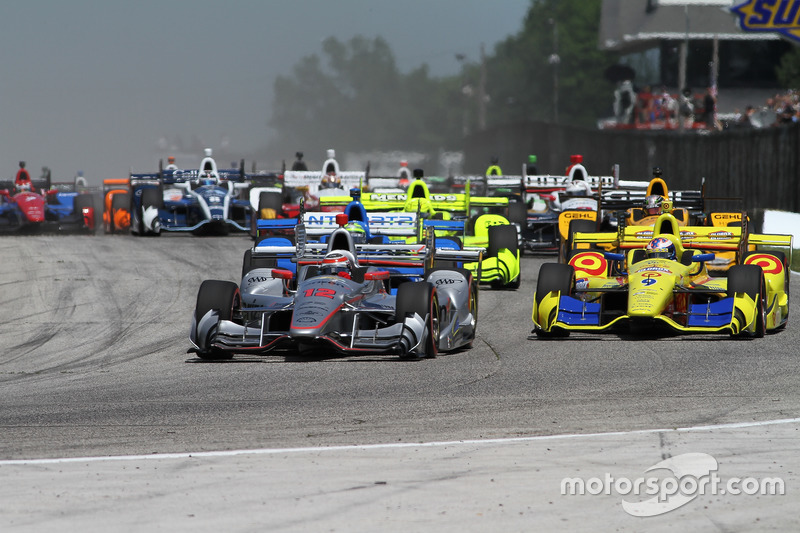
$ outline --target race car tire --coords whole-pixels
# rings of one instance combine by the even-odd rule
[[[154,207],[158,209],[163,209],[163,194],[160,188],[147,187],[142,190],[141,201],[141,210],[140,215],[142,232],[140,232],[140,235],[145,235],[160,236],[160,232],[144,231],[144,212],[150,207]]]
[[[597,231],[597,227],[594,221],[582,219],[577,219],[570,221],[568,228],[565,252],[565,257],[572,251],[574,243],[573,241],[575,233],[582,232],[592,233]]]
[[[756,322],[754,336],[759,339],[764,336],[766,332],[766,310],[765,306],[766,292],[763,272],[760,266],[754,265],[735,265],[730,268],[728,272],[727,290],[729,297],[733,297],[736,292],[745,293],[756,301]]]
[[[519,224],[521,228],[525,228],[527,225],[527,207],[525,203],[518,201],[513,201],[508,204],[508,220],[513,224]]]
[[[115,234],[117,230],[122,229],[115,226],[115,213],[120,210],[128,210],[131,202],[130,193],[126,192],[122,193],[117,193],[112,196],[111,207],[111,211],[109,215],[110,220],[109,223],[109,233]]]
[[[208,311],[213,309],[218,311],[220,320],[231,320],[235,311],[239,308],[241,301],[238,285],[232,282],[216,280],[204,280],[201,285],[198,293],[195,311],[195,318],[198,322]],[[198,352],[199,358],[209,360],[228,359],[232,358],[232,354],[213,349],[207,352]]]
[[[427,337],[424,341],[424,357],[435,357],[438,352],[438,341],[440,328],[439,317],[440,311],[435,287],[430,282],[408,282],[400,285],[397,290],[396,299],[396,322],[403,322],[407,314],[417,314],[425,319],[428,331]]]
[[[74,198],[73,209],[74,216],[81,217],[82,220],[82,208],[89,208],[94,209],[94,196],[91,194],[80,194]],[[95,233],[96,223],[95,226],[88,230],[92,233]]]
[[[783,266],[785,275],[784,284],[784,291],[788,297],[790,292],[791,269],[784,252],[775,250],[770,250],[769,252],[753,251],[745,252],[742,258],[742,263],[749,255],[761,255],[765,254],[774,256]],[[789,310],[788,305],[784,316],[788,318]],[[784,321],[783,325],[779,329],[785,328],[787,321]]]
[[[518,250],[517,231],[515,225],[505,224],[506,225],[490,226],[488,229],[488,236],[487,257],[497,257],[500,249],[505,248],[509,250],[515,255]]]
[[[560,263],[544,263],[541,267],[539,272],[535,297],[535,304],[537,307],[545,296],[551,292],[557,291],[564,295],[571,295],[575,282],[575,272],[571,265]],[[562,330],[546,332],[537,329],[536,333],[538,337],[548,338],[555,337],[565,337],[569,336],[569,331]]]
[[[142,206],[144,210],[148,207],[155,207],[159,209],[163,209],[163,195],[160,189],[161,188],[149,187],[142,190]]]
[[[455,271],[461,273],[466,279],[470,287],[470,299],[469,304],[470,310],[477,323],[478,313],[478,284],[475,279],[472,272],[466,269],[453,266],[451,267],[444,266],[444,267],[437,266],[426,273],[426,280],[430,275],[430,274],[436,271]]]
[[[497,257],[500,249],[506,248],[515,256],[517,256],[519,249],[517,237],[517,229],[515,225],[511,224],[507,225],[492,226],[488,228],[488,238],[487,257]],[[520,287],[521,283],[521,271],[515,279],[509,281],[505,286],[509,288],[516,289]]]
[[[266,258],[252,257],[252,249],[248,249],[244,252],[242,267],[242,278],[249,272],[257,268],[277,268],[277,258]]]
[[[280,193],[272,192],[262,192],[259,194],[258,209],[258,217],[263,209],[273,209],[276,213],[276,215],[281,213],[282,209],[282,197]]]

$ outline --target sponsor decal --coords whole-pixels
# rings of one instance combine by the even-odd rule
[[[712,232],[708,234],[709,239],[714,240],[727,240],[732,238],[735,236],[731,232],[725,231],[719,231],[715,232]]]
[[[430,197],[432,201],[441,202],[454,202],[458,200],[457,196],[455,195],[433,194],[431,194]]]
[[[263,276],[255,276],[248,278],[247,281],[248,284],[265,282],[273,278],[271,278]]]
[[[661,273],[657,272],[648,272],[644,274],[644,278],[641,283],[647,286],[656,284],[657,282],[656,278],[661,276]]]
[[[588,288],[589,284],[589,279],[587,278],[581,278],[576,280],[576,288],[579,289],[583,289]]]
[[[653,266],[649,266],[636,271],[639,272],[658,272],[671,273],[671,270],[668,269],[663,267]]]
[[[587,219],[594,220],[595,216],[595,211],[567,211],[561,214],[566,219]]]
[[[570,260],[569,264],[573,266],[574,269],[583,271],[592,276],[602,276],[607,270],[607,262],[602,254],[591,252],[576,255]]]
[[[761,267],[764,274],[781,274],[784,270],[783,263],[774,256],[769,254],[755,254],[748,256],[745,260],[745,264],[753,264]]]
[[[711,217],[715,220],[722,220],[741,221],[741,213],[714,213]]]
[[[390,226],[410,226],[415,224],[415,217],[408,215],[373,215],[375,214],[369,216],[369,224],[373,225]]]
[[[682,231],[684,230],[680,231],[680,236],[682,240],[686,240],[691,239],[697,236],[696,232],[692,231]]]
[[[369,199],[373,201],[406,201],[408,195],[397,193],[399,194],[378,193],[374,193],[370,195]]]
[[[316,318],[308,316],[303,316],[305,317],[301,317],[294,319],[295,324],[296,323],[311,323],[319,321]]]
[[[464,281],[460,279],[444,278],[440,278],[434,281],[437,286],[442,285],[450,285],[454,284],[463,283]]]
[[[652,238],[653,232],[652,230],[647,230],[645,231],[641,231],[637,232],[634,234],[634,238],[639,239],[646,239],[648,240]]]
[[[739,17],[739,22],[743,31],[752,33],[761,32],[772,32],[781,34],[796,41],[800,41],[800,5],[797,1],[755,0],[749,0],[731,8],[731,12]]]

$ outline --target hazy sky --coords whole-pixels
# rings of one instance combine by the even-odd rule
[[[427,62],[434,76],[458,73],[457,52],[476,62],[482,42],[490,54],[497,42],[520,31],[531,0],[17,0],[4,2],[0,11],[0,180],[13,178],[19,161],[24,159],[35,176],[43,165],[51,167],[54,180],[69,180],[81,169],[93,184],[106,177],[126,177],[129,171],[154,171],[159,158],[165,158],[169,148],[159,149],[159,139],[181,137],[187,144],[193,137],[215,149],[227,143],[231,150],[246,153],[266,144],[274,77],[291,74],[293,66],[304,56],[321,53],[321,41],[332,35],[345,42],[358,33],[369,38],[382,36],[389,44],[403,73]],[[187,167],[199,164],[200,153],[195,161],[177,161]]]

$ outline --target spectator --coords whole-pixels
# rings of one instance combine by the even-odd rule
[[[626,125],[631,124],[636,100],[636,95],[633,89],[633,86],[630,80],[624,80],[614,92],[614,99],[613,106],[617,123]]]
[[[638,121],[640,123],[648,123],[652,122],[654,118],[653,109],[653,95],[651,91],[651,87],[648,85],[643,88],[639,93],[637,97]]]
[[[753,116],[755,113],[755,108],[751,105],[747,105],[745,111],[745,113],[741,115],[739,119],[736,123],[737,127],[744,128],[752,128],[756,126],[753,120]]]
[[[714,87],[708,87],[703,98],[703,111],[702,120],[705,124],[707,129],[711,130],[716,129],[716,100],[714,94]]]
[[[304,154],[298,151],[295,155],[296,155],[296,159],[292,166],[292,171],[307,171],[308,169],[306,164],[303,160]]]
[[[694,105],[692,99],[692,92],[689,87],[685,87],[682,92],[679,99],[679,108],[680,120],[682,120],[685,127],[693,128],[694,120]]]

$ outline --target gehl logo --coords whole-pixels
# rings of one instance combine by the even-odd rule
[[[749,0],[731,8],[732,12],[739,17],[740,27],[747,32],[775,32],[800,42],[800,2],[793,0]]]

